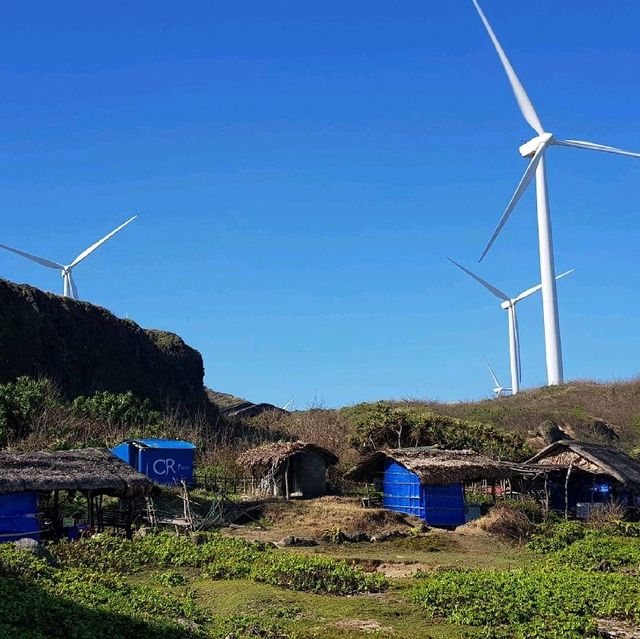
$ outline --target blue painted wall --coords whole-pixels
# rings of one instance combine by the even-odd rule
[[[387,460],[385,464],[383,484],[383,506],[387,509],[410,514],[419,517],[431,526],[439,526],[454,527],[465,523],[465,509],[463,485],[459,483],[443,485],[421,485],[419,477],[400,464],[392,460]]]
[[[13,541],[26,537],[39,540],[40,536],[40,524],[37,518],[38,500],[36,493],[20,493],[14,494],[0,495],[0,542]]]
[[[158,484],[167,485],[173,485],[178,484],[183,480],[189,484],[193,482],[193,475],[195,446],[189,442],[174,440],[153,439],[152,438],[131,440],[120,444],[112,449],[113,454],[132,466]]]

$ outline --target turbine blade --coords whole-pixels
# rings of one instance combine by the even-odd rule
[[[78,291],[72,276],[71,272],[69,272],[69,282],[71,290],[71,295],[72,299],[77,300],[79,299],[78,295]]]
[[[492,235],[481,256],[479,261],[483,260],[497,238],[513,210],[533,178],[538,165],[547,145],[543,143],[537,150],[531,160],[510,201]]]
[[[530,99],[515,72],[511,64],[497,38],[488,20],[476,0],[472,1],[486,29],[502,63],[523,116],[528,123],[539,135],[543,133],[544,129]]]
[[[522,300],[538,291],[542,288],[542,284],[539,284],[526,290],[521,293],[514,299],[514,303]],[[556,276],[555,280],[558,280],[568,275],[569,275],[575,271],[575,268],[570,270],[562,273]]]
[[[137,215],[131,218],[124,223],[119,226],[101,239],[79,254],[73,261],[69,266],[69,268],[73,268],[82,261],[89,255],[93,252],[117,233],[130,223],[137,218]]]
[[[496,386],[496,387],[501,388],[500,384],[492,368],[487,359],[483,355],[482,357],[486,364],[489,370],[491,376]]]
[[[446,258],[451,262],[460,269],[466,273],[478,282],[495,296],[504,301],[509,301],[510,299],[508,295],[499,289],[495,287],[466,268],[450,258]]]
[[[631,157],[640,158],[640,153],[628,151],[609,146],[589,142],[574,140],[554,140],[553,143],[557,145],[584,149],[603,152]]]
[[[2,248],[10,252],[14,253],[46,267],[57,269],[63,269],[64,266],[53,261],[13,248],[3,244],[0,244],[0,248]]]

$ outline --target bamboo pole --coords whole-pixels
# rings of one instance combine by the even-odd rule
[[[565,482],[565,493],[564,497],[565,501],[565,520],[568,520],[569,505],[568,504],[568,493],[569,481],[572,469],[572,464],[570,464],[567,471]]]

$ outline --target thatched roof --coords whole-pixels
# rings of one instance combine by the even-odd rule
[[[549,445],[527,461],[525,465],[534,464],[538,466],[549,466],[560,468],[572,466],[593,474],[609,475],[617,480],[629,489],[640,490],[640,461],[634,459],[619,449],[609,446],[579,442],[572,440],[562,440]]]
[[[434,484],[438,485],[486,479],[491,480],[509,478],[512,471],[504,464],[481,455],[471,450],[444,450],[433,447],[415,447],[417,448],[389,449],[378,451],[364,458],[344,476],[348,479],[359,481],[369,481],[376,475],[382,473],[386,460],[394,460],[418,476],[422,484]]]
[[[300,453],[307,452],[323,457],[328,465],[335,465],[338,461],[338,457],[331,452],[315,444],[296,441],[294,442],[279,442],[267,444],[246,451],[240,455],[237,461],[239,465],[247,468],[253,472],[260,472],[281,466],[288,458]]]
[[[154,486],[149,479],[115,456],[107,449],[88,448],[79,450],[47,452],[19,453],[0,452],[0,493],[5,494],[11,493],[62,490],[77,490],[117,496],[128,496],[136,494],[149,494]]]

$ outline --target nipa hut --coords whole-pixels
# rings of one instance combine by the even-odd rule
[[[629,507],[637,507],[640,494],[640,462],[615,447],[569,440],[562,440],[549,445],[523,464],[513,464],[512,469],[517,475],[521,492],[542,495],[547,509],[562,510],[568,515],[586,519],[594,506],[616,499]]]
[[[259,481],[259,492],[267,495],[303,498],[312,498],[324,495],[326,491],[326,475],[328,466],[337,464],[338,459],[332,452],[314,444],[297,441],[295,442],[279,442],[268,444],[246,451],[238,458],[237,463],[250,471],[251,475]]]
[[[432,526],[453,527],[466,523],[464,483],[482,480],[495,481],[509,478],[512,472],[506,465],[470,450],[444,450],[433,447],[417,447],[401,449],[389,449],[378,451],[366,457],[346,474],[347,479],[377,484],[383,492],[383,508],[418,516]]]
[[[39,539],[41,535],[59,536],[64,532],[65,522],[61,515],[59,495],[62,490],[72,495],[79,491],[87,498],[88,506],[87,526],[92,529],[102,523],[101,503],[103,494],[123,499],[127,507],[121,520],[122,526],[130,534],[131,514],[130,505],[133,497],[150,495],[153,485],[147,477],[139,473],[105,449],[88,448],[79,450],[48,452],[20,453],[0,452],[0,542],[25,537]],[[75,522],[66,527],[75,529]],[[46,503],[44,512],[41,506]]]

